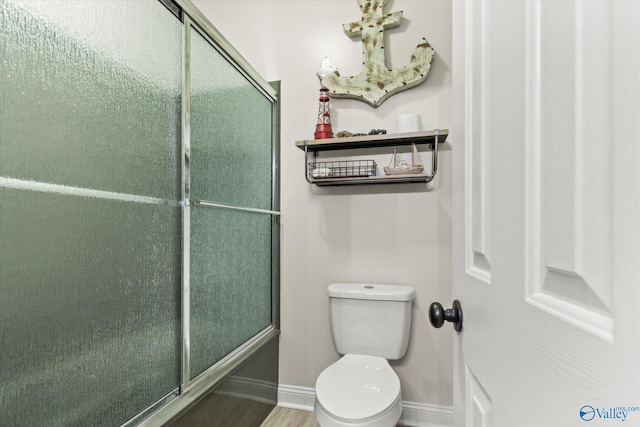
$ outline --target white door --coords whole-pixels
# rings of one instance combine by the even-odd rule
[[[454,1],[454,123],[451,137],[454,155],[454,298],[461,301],[464,321],[461,334],[444,324],[455,335],[454,410],[456,427],[640,426],[640,1]]]

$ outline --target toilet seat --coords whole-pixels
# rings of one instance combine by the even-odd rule
[[[354,422],[364,422],[380,417],[393,410],[401,410],[400,383],[396,374],[384,358],[373,356],[346,354],[338,361],[324,370],[317,379],[316,386],[316,403],[322,407],[325,413],[331,414],[331,418],[345,423]]]

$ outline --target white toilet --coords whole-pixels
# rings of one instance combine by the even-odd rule
[[[413,288],[405,286],[334,283],[329,286],[331,326],[336,349],[343,357],[322,372],[316,382],[315,416],[321,427],[394,427],[401,416],[402,404],[399,379],[387,361],[399,359],[404,356],[408,345],[411,321],[411,305],[415,294]]]

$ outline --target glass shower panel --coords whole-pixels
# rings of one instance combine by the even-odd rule
[[[0,75],[2,123],[0,129],[0,176],[116,192],[146,195],[161,198],[179,198],[180,182],[172,172],[180,165],[180,117],[182,24],[156,0],[128,1],[121,0],[77,2],[3,0],[0,4],[1,36],[0,45]]]
[[[63,2],[1,0],[0,5],[0,263],[0,425],[39,426],[119,426],[180,385],[180,285],[181,281],[180,144],[181,54],[182,24],[156,0]]]
[[[272,132],[273,126],[272,103],[260,90],[255,87],[197,31],[192,30],[191,39],[191,194],[192,198],[232,205],[271,210],[272,162]]]
[[[37,192],[0,187],[0,240],[2,247],[0,262],[0,321],[2,328],[0,339],[0,426],[109,426],[120,425],[172,390],[180,383],[179,314],[181,264],[179,258],[180,207],[174,206]]]
[[[195,377],[214,364],[250,338],[271,324],[271,215],[266,214],[207,207],[193,207],[191,215],[191,285],[190,302],[191,306],[190,333],[191,356],[190,361],[191,379]]]

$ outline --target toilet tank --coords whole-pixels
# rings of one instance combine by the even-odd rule
[[[415,293],[413,287],[393,285],[372,284],[334,283],[327,288],[330,300],[330,311],[332,334],[337,351],[341,354],[356,354],[376,356],[391,360],[399,359],[405,355],[409,340],[411,324],[411,306]]]

